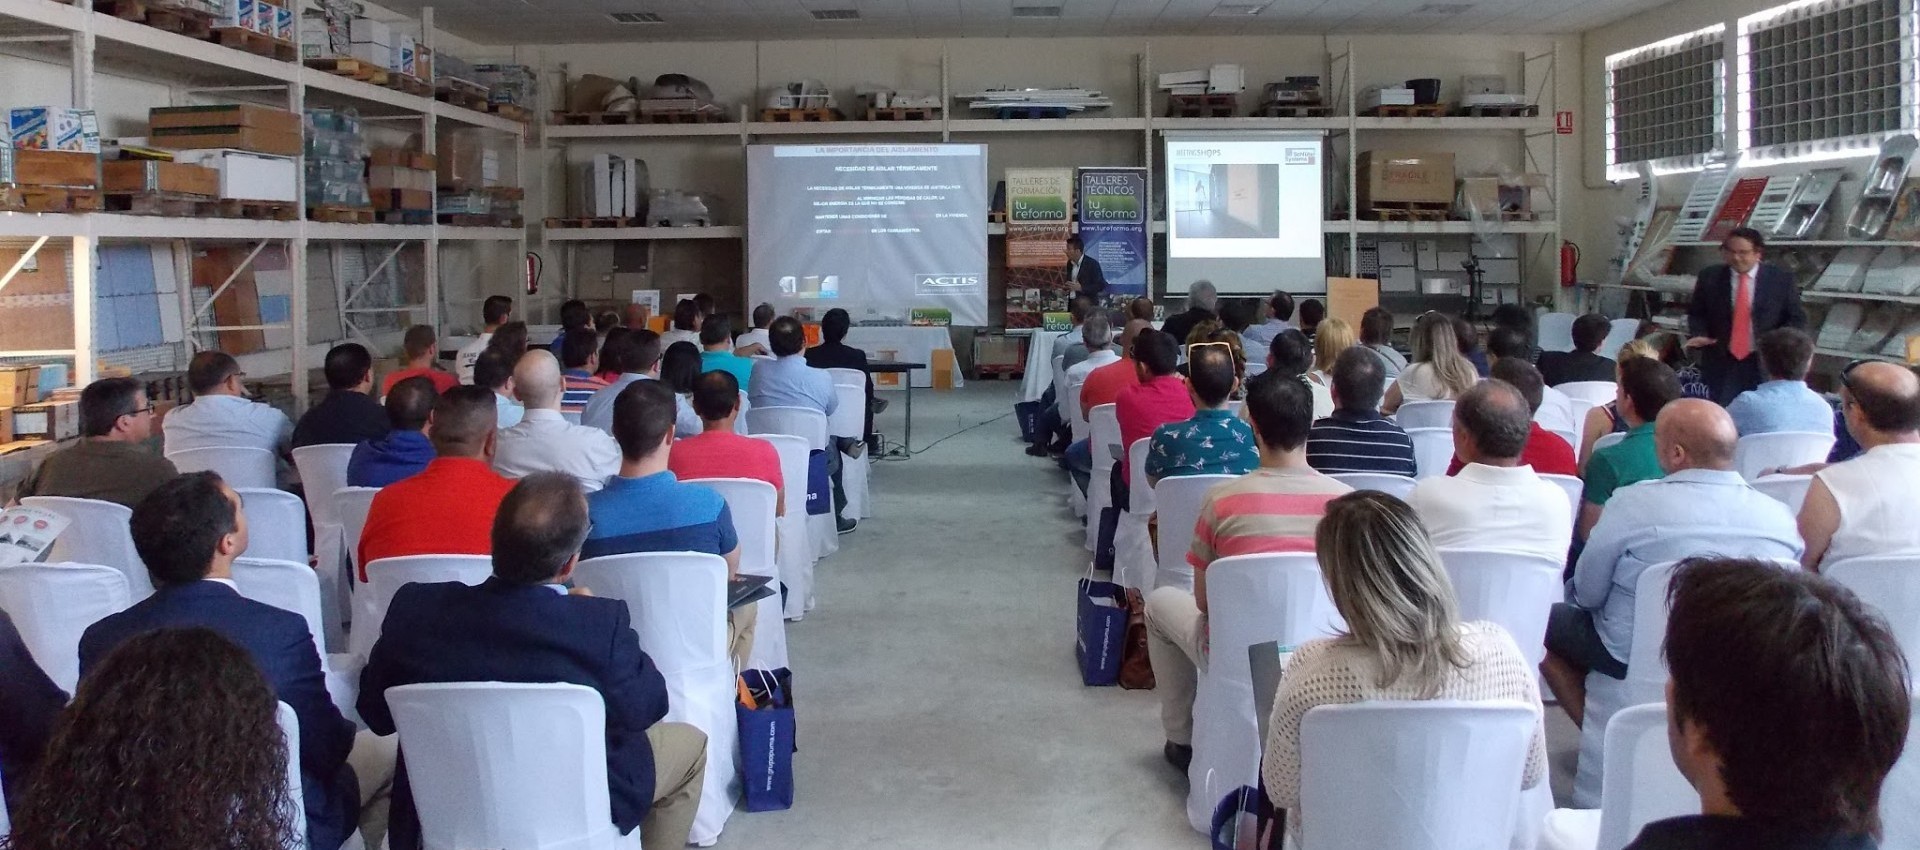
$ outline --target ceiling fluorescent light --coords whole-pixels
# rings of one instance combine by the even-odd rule
[[[1266,8],[1266,4],[1223,4],[1217,6],[1208,13],[1210,17],[1240,17],[1257,15]]]
[[[1435,3],[1421,6],[1413,10],[1413,14],[1428,15],[1458,15],[1470,10],[1474,4],[1470,3]]]
[[[630,25],[637,24],[662,24],[666,22],[658,13],[650,12],[613,12],[608,16],[617,23]]]
[[[1012,17],[1030,19],[1053,19],[1062,17],[1063,7],[1057,6],[1016,6],[1012,8]]]
[[[835,21],[858,20],[860,16],[858,9],[817,9],[811,11],[812,17],[817,21]]]

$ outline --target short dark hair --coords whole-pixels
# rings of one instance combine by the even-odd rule
[[[208,575],[220,538],[237,530],[237,506],[222,492],[223,481],[216,472],[204,471],[179,475],[166,481],[147,495],[133,508],[129,529],[137,552],[156,585],[170,585],[200,580]]]
[[[1525,359],[1531,352],[1531,339],[1526,333],[1516,328],[1505,326],[1496,326],[1487,333],[1486,349],[1488,354],[1501,360],[1516,358]]]
[[[675,393],[691,393],[694,379],[701,373],[702,358],[698,347],[689,341],[681,340],[670,345],[662,359],[659,379]]]
[[[1091,303],[1077,295],[1070,299],[1068,304],[1071,321],[1076,324],[1083,322],[1092,307]]]
[[[515,320],[502,323],[490,336],[485,347],[488,350],[502,350],[512,355],[516,362],[519,356],[525,352],[529,345],[529,327],[524,321]]]
[[[1722,241],[1723,247],[1727,241],[1735,238],[1744,239],[1757,251],[1764,251],[1766,247],[1765,238],[1759,230],[1749,227],[1741,227],[1731,230]]]
[[[483,322],[487,325],[497,325],[503,322],[511,313],[514,301],[511,297],[499,295],[493,295],[486,298],[482,306]]]
[[[497,422],[497,402],[493,390],[478,386],[456,386],[437,396],[431,412],[430,441],[438,456],[469,456],[479,451],[487,435],[495,429]]]
[[[1386,381],[1385,368],[1379,354],[1362,346],[1353,346],[1341,352],[1336,358],[1331,371],[1331,387],[1341,410],[1356,411],[1377,411],[1384,393]]]
[[[699,309],[703,318],[715,314],[715,300],[713,296],[706,292],[700,292],[693,295],[691,299]]]
[[[486,348],[477,358],[474,365],[474,385],[490,390],[499,390],[512,375],[517,360],[508,352],[500,349]]]
[[[1258,300],[1242,298],[1234,298],[1222,301],[1219,306],[1219,317],[1226,329],[1238,334],[1244,333],[1252,324],[1258,312]]]
[[[1270,371],[1258,376],[1248,382],[1245,407],[1257,436],[1262,443],[1286,451],[1296,450],[1305,444],[1313,422],[1313,399],[1304,379],[1297,375],[1285,375]]]
[[[1463,357],[1471,354],[1479,346],[1479,335],[1476,328],[1464,318],[1458,315],[1453,315],[1450,320],[1456,339],[1457,350]]]
[[[1653,422],[1663,407],[1683,394],[1675,372],[1665,364],[1653,358],[1633,357],[1619,363],[1621,387],[1632,404],[1636,413],[1643,421]]]
[[[1478,382],[1459,397],[1454,408],[1454,415],[1472,438],[1482,453],[1495,458],[1517,458],[1522,455],[1531,432],[1531,410],[1523,394],[1515,387],[1497,378]]]
[[[1576,317],[1571,327],[1571,334],[1575,350],[1583,352],[1595,352],[1605,340],[1611,329],[1611,323],[1605,316],[1595,313],[1587,313]]]
[[[1845,388],[1868,425],[1877,431],[1895,433],[1920,430],[1920,394],[1903,394],[1883,382],[1853,381],[1843,372],[1841,378]]]
[[[1492,366],[1490,377],[1506,382],[1519,392],[1526,401],[1530,412],[1537,412],[1543,402],[1544,392],[1544,378],[1536,367],[1522,359],[1502,357]]]
[[[850,314],[842,308],[832,308],[825,313],[821,322],[821,330],[824,341],[832,343],[841,343],[848,333],[851,326]]]
[[[1307,298],[1300,302],[1298,306],[1299,321],[1302,329],[1314,327],[1326,317],[1326,306],[1319,300],[1315,298]]]
[[[754,308],[752,318],[755,328],[764,328],[775,319],[776,312],[772,305],[767,303],[761,303]]]
[[[417,375],[395,383],[388,391],[383,404],[391,427],[397,430],[418,431],[423,430],[438,400],[438,393],[432,380],[425,376]]]
[[[731,324],[727,318],[717,315],[708,318],[703,324],[699,335],[699,339],[702,346],[711,346],[731,342],[732,338]]]
[[[1771,379],[1801,380],[1805,378],[1810,367],[1813,354],[1813,340],[1805,332],[1793,327],[1779,327],[1762,334],[1757,341],[1757,347],[1763,372]]]
[[[1145,366],[1151,375],[1160,376],[1174,374],[1178,368],[1179,345],[1172,335],[1159,330],[1145,329],[1136,334],[1132,348],[1132,357],[1136,362]]]
[[[1311,368],[1313,361],[1313,349],[1305,334],[1298,329],[1287,328],[1282,330],[1276,335],[1269,348],[1270,371],[1289,376],[1303,375]]]
[[[702,314],[698,303],[689,297],[677,302],[672,313],[672,324],[675,330],[693,330],[695,325],[701,318]]]
[[[404,332],[402,344],[404,355],[409,361],[434,352],[437,340],[437,335],[433,326],[421,324],[411,326]]]
[[[1237,377],[1236,363],[1230,349],[1219,345],[1207,345],[1189,349],[1188,375],[1190,387],[1203,404],[1209,407],[1215,407],[1227,401],[1234,388]]]
[[[205,394],[215,389],[229,378],[241,371],[237,362],[232,356],[217,350],[199,351],[192,356],[187,371],[187,378],[189,387],[195,395]]]
[[[1065,241],[1066,246],[1075,249],[1084,249],[1084,244],[1082,239],[1079,235],[1075,234],[1067,237]]]
[[[1385,345],[1390,343],[1394,325],[1394,315],[1384,308],[1376,307],[1367,310],[1362,317],[1359,330],[1360,343],[1367,345]]]
[[[601,367],[621,373],[643,373],[649,370],[659,361],[662,350],[660,335],[648,329],[639,329],[616,335],[611,333],[602,351]]]
[[[368,375],[372,366],[372,358],[368,349],[358,343],[347,342],[333,346],[327,353],[323,362],[323,370],[329,388],[335,390],[351,390],[360,384]]]
[[[81,436],[98,437],[111,434],[120,417],[137,413],[139,397],[144,391],[143,383],[131,377],[115,377],[96,380],[83,389],[79,403],[79,423]]]
[[[621,324],[617,324],[613,327],[608,329],[601,341],[598,356],[598,368],[603,371],[621,371],[617,362],[615,349],[623,343],[617,342],[634,331]]]
[[[704,421],[718,421],[733,413],[739,403],[739,386],[736,376],[725,370],[713,370],[700,375],[694,380],[691,402],[696,414]]]
[[[496,512],[491,530],[493,574],[500,579],[522,585],[534,585],[552,582],[569,560],[578,554],[589,528],[587,504],[578,482],[570,474],[549,471],[533,473],[520,480],[502,500]]]
[[[626,460],[638,460],[657,451],[663,440],[674,431],[677,413],[675,394],[662,381],[640,380],[631,383],[615,397],[612,432]]]
[[[1508,302],[1496,306],[1489,317],[1496,327],[1508,328],[1520,331],[1530,339],[1535,326],[1533,314],[1525,307],[1516,303]]]
[[[1288,292],[1275,290],[1268,302],[1275,319],[1284,322],[1292,318],[1295,309],[1294,300]]]
[[[805,334],[799,320],[784,315],[774,320],[769,327],[769,337],[772,353],[777,356],[788,356],[798,354],[805,349]]]
[[[593,330],[586,327],[567,331],[562,334],[559,354],[562,367],[568,369],[584,368],[593,357],[600,342],[599,335]]]
[[[610,310],[599,313],[594,320],[594,329],[598,334],[603,334],[614,327],[620,326],[621,318],[619,313]]]
[[[567,330],[590,327],[592,323],[592,315],[585,302],[577,299],[569,299],[560,306],[560,320],[562,328]]]
[[[1743,815],[1783,827],[1878,834],[1881,785],[1905,748],[1911,714],[1907,664],[1887,623],[1849,589],[1820,575],[1759,560],[1702,557],[1686,560],[1675,568],[1667,593],[1670,609],[1664,647],[1672,687],[1669,707],[1676,723],[1699,726],[1717,757],[1727,796]]]

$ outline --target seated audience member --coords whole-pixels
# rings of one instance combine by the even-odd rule
[[[1417,319],[1412,335],[1413,361],[1388,388],[1382,403],[1381,412],[1392,416],[1406,402],[1456,399],[1480,379],[1473,364],[1460,353],[1458,341],[1451,319],[1444,315],[1430,312]]]
[[[1848,431],[1865,451],[1853,459],[1817,470],[1798,518],[1798,528],[1806,543],[1804,565],[1812,570],[1848,558],[1920,551],[1920,524],[1912,519],[1916,488],[1920,488],[1920,381],[1912,369],[1891,363],[1867,362],[1850,366],[1841,375],[1841,394]]]
[[[168,412],[163,425],[165,454],[210,447],[242,447],[263,449],[280,456],[287,452],[294,425],[285,414],[270,405],[253,401],[247,394],[243,381],[244,375],[235,359],[220,351],[201,351],[190,360],[187,377],[193,400]]]
[[[1509,302],[1496,306],[1491,314],[1492,330],[1509,332],[1525,342],[1521,348],[1511,350],[1507,356],[1516,357],[1530,364],[1537,360],[1539,352],[1535,340],[1537,330],[1533,314],[1526,306]],[[1490,333],[1488,342],[1490,365],[1492,356]]]
[[[595,362],[594,377],[599,379],[604,385],[620,378],[621,372],[610,365],[613,359],[610,352],[618,344],[614,341],[634,331],[622,325],[609,330],[602,338]]]
[[[408,584],[395,593],[380,635],[361,674],[358,709],[370,729],[387,734],[396,730],[386,693],[389,688],[415,683],[485,681],[577,684],[593,688],[605,702],[607,782],[612,823],[625,834],[639,826],[645,847],[685,847],[700,799],[706,764],[706,735],[690,725],[664,721],[669,699],[664,679],[640,646],[624,601],[553,591],[570,577],[589,528],[588,509],[575,481],[560,473],[537,473],[518,483],[504,499],[490,527],[493,575],[477,587],[454,582]],[[419,826],[404,759],[393,781],[392,832],[394,850],[415,850],[419,845]]]
[[[1094,372],[1124,359],[1112,346],[1112,330],[1107,316],[1101,312],[1096,312],[1088,317],[1082,328],[1084,341],[1089,353],[1086,358],[1067,371],[1068,383],[1081,383],[1082,415],[1090,420],[1094,405],[1088,403],[1102,398],[1101,403],[1112,403],[1124,385],[1113,380],[1106,381],[1094,392],[1088,392],[1094,386],[1091,377]],[[1073,441],[1066,449],[1063,462],[1084,495],[1087,491],[1093,466],[1091,440]],[[1129,373],[1117,376],[1121,380],[1135,377]]]
[[[824,370],[809,365],[803,354],[805,339],[801,323],[790,317],[780,317],[773,322],[769,331],[774,360],[755,362],[748,400],[753,407],[792,406],[817,410],[830,417],[837,408],[838,398],[830,375]],[[842,455],[858,458],[864,453],[864,442],[857,436],[836,436],[827,454],[837,528],[843,534],[853,531],[857,524],[855,520],[842,516],[846,504],[841,474]]]
[[[671,328],[661,335],[663,348],[682,341],[693,343],[697,347],[699,343],[699,331],[702,326],[704,317],[697,302],[688,297],[676,303],[672,311]]]
[[[516,399],[513,381],[513,374],[517,361],[525,355],[512,355],[505,350],[489,347],[476,362],[474,374],[474,385],[490,391],[493,395],[496,405],[496,420],[498,428],[506,428],[517,424],[524,415],[524,406]]]
[[[436,456],[420,473],[383,487],[372,501],[359,544],[360,581],[366,581],[366,565],[383,558],[430,554],[490,554],[489,536],[496,509],[514,482],[495,473],[491,466],[498,434],[495,424],[496,406],[489,391],[476,387],[456,387],[435,400],[426,430]]]
[[[529,328],[525,322],[516,320],[503,323],[491,336],[484,350],[498,350],[506,355],[509,369],[529,347]]]
[[[1456,475],[1424,478],[1409,495],[1407,503],[1416,510],[1435,547],[1502,550],[1542,556],[1558,564],[1564,562],[1573,531],[1573,514],[1564,489],[1542,478],[1524,461],[1524,451],[1535,428],[1527,401],[1516,387],[1495,378],[1477,384],[1456,401],[1451,425],[1457,459],[1465,463]]]
[[[1571,327],[1573,350],[1568,352],[1544,351],[1540,353],[1537,364],[1548,386],[1577,382],[1614,380],[1615,363],[1596,351],[1610,334],[1611,324],[1605,316],[1588,312],[1576,318]]]
[[[1461,622],[1453,587],[1414,510],[1391,496],[1377,491],[1358,491],[1331,501],[1315,531],[1315,549],[1331,599],[1347,625],[1344,635],[1308,641],[1291,657],[1275,698],[1262,761],[1263,782],[1273,806],[1289,810],[1286,827],[1298,837],[1301,786],[1314,780],[1301,774],[1301,724],[1313,707],[1377,700],[1512,700],[1538,708],[1541,703],[1534,672],[1512,637],[1500,626],[1484,621]],[[1536,725],[1522,777],[1522,788],[1531,788],[1548,779],[1544,723]]]
[[[1313,343],[1300,331],[1289,329],[1281,332],[1269,347],[1267,374],[1298,378],[1307,385],[1312,401],[1312,413],[1315,420],[1330,417],[1336,408],[1330,386],[1309,380],[1307,374],[1313,364]]]
[[[1379,473],[1413,477],[1418,473],[1411,439],[1398,424],[1380,414],[1377,410],[1386,382],[1382,360],[1366,347],[1356,346],[1342,352],[1333,363],[1330,392],[1335,406],[1330,416],[1313,421],[1307,444],[1307,464],[1323,474],[1358,473]]]
[[[1712,400],[1712,389],[1705,381],[1698,366],[1694,361],[1694,351],[1685,347],[1685,338],[1682,334],[1662,329],[1649,320],[1643,320],[1639,338],[1645,339],[1660,360],[1674,370],[1682,390],[1682,397]]]
[[[437,350],[437,336],[433,327],[426,325],[413,325],[404,333],[402,344],[403,368],[387,375],[381,384],[381,396],[390,393],[396,384],[411,377],[426,377],[431,381],[436,393],[443,393],[452,387],[464,383],[453,374],[439,369],[436,364]],[[476,361],[479,354],[477,350],[474,355]]]
[[[754,308],[751,318],[753,327],[735,338],[735,353],[745,357],[762,356],[771,356],[771,347],[768,329],[776,316],[776,312],[771,304],[761,303]]]
[[[1234,555],[1313,551],[1315,530],[1328,502],[1352,488],[1313,470],[1306,464],[1305,445],[1311,422],[1308,413],[1308,394],[1305,383],[1289,376],[1261,375],[1250,382],[1246,407],[1258,439],[1259,467],[1252,472],[1209,489],[1203,499],[1186,562],[1194,569],[1193,591],[1166,586],[1151,592],[1146,601],[1148,647],[1160,696],[1167,761],[1185,771],[1191,758],[1192,714],[1199,670],[1207,663],[1206,570],[1216,560]]]
[[[519,423],[499,430],[493,460],[494,471],[507,478],[520,479],[544,470],[571,475],[586,493],[600,489],[607,478],[618,472],[621,455],[614,438],[599,429],[568,423],[561,414],[562,377],[556,360],[548,351],[536,349],[523,356],[514,371],[513,386],[526,412]]]
[[[659,380],[666,385],[678,396],[690,400],[694,380],[702,371],[702,359],[698,345],[682,341],[668,346],[661,359]]]
[[[358,444],[350,457],[346,480],[349,487],[383,487],[421,472],[435,458],[434,446],[424,431],[438,398],[431,381],[422,376],[400,382],[387,394],[384,405],[390,428],[384,436]]]
[[[1155,319],[1155,304],[1151,298],[1143,295],[1134,298],[1127,303],[1125,317],[1129,321],[1137,319],[1151,324]]]
[[[557,354],[566,334],[574,330],[593,330],[593,316],[585,302],[577,299],[568,299],[560,306],[560,329],[547,348]]]
[[[1695,558],[1676,569],[1668,594],[1671,610],[1663,648],[1669,671],[1666,699],[1670,748],[1676,766],[1698,793],[1701,813],[1648,823],[1626,850],[1872,850],[1878,842],[1883,783],[1906,748],[1911,748],[1910,659],[1904,659],[1886,620],[1847,589],[1821,577],[1764,562]]]
[[[1506,382],[1519,392],[1535,416],[1529,423],[1529,433],[1519,461],[1539,475],[1552,474],[1578,476],[1579,471],[1573,450],[1562,436],[1547,430],[1540,425],[1538,403],[1546,389],[1535,366],[1516,358],[1499,358],[1493,363],[1491,378]],[[1447,472],[1449,476],[1457,474],[1466,463],[1456,451]]]
[[[1259,324],[1251,326],[1243,336],[1263,346],[1270,345],[1274,338],[1283,330],[1294,327],[1292,322],[1295,308],[1292,296],[1286,292],[1277,290],[1262,305],[1265,315]]]
[[[1543,676],[1577,725],[1583,717],[1585,673],[1594,671],[1623,680],[1632,643],[1637,582],[1645,568],[1706,552],[1731,557],[1796,561],[1804,550],[1791,513],[1782,503],[1751,488],[1734,468],[1736,433],[1728,414],[1712,402],[1683,398],[1664,406],[1654,426],[1654,449],[1663,477],[1618,490],[1590,532],[1567,585],[1567,602],[1555,605],[1549,621]]]
[[[1313,367],[1307,374],[1308,381],[1324,386],[1331,386],[1331,368],[1341,352],[1358,344],[1353,328],[1346,321],[1336,318],[1322,320],[1313,341]]]
[[[153,490],[179,473],[173,463],[143,447],[154,429],[154,410],[139,380],[125,377],[98,379],[82,390],[78,410],[80,439],[46,457],[17,487],[16,497],[53,496],[109,501],[131,508]]]
[[[695,381],[692,403],[702,419],[704,430],[700,435],[675,441],[669,459],[668,468],[677,480],[686,481],[707,478],[743,478],[764,481],[776,488],[776,514],[785,514],[784,483],[777,449],[768,441],[740,435],[736,429],[736,419],[740,412],[739,389],[730,372],[717,370],[701,374]]]
[[[614,432],[623,458],[618,474],[608,480],[604,488],[588,496],[590,527],[579,554],[585,558],[641,552],[698,552],[724,557],[730,580],[738,575],[740,546],[729,508],[722,495],[707,487],[680,483],[670,468],[670,457],[674,447],[671,392],[660,382],[639,382],[623,390],[616,407]],[[728,611],[729,641],[736,668],[742,667],[751,649],[755,620],[752,606]]]
[[[1217,288],[1209,280],[1196,280],[1189,285],[1185,311],[1168,317],[1159,329],[1170,336],[1177,344],[1185,341],[1194,326],[1203,321],[1216,319]]]
[[[1534,407],[1533,420],[1549,432],[1579,433],[1582,423],[1577,420],[1574,403],[1563,391],[1545,385],[1542,377],[1538,401],[1533,403],[1530,394],[1523,387],[1523,394],[1528,394]],[[1490,363],[1489,376],[1503,362],[1513,361],[1515,365],[1525,364],[1537,374],[1531,355],[1533,348],[1531,338],[1518,329],[1507,327],[1494,327],[1487,336],[1487,351]]]
[[[1780,432],[1802,432],[1825,433],[1832,427],[1833,408],[1821,395],[1807,387],[1806,378],[1812,362],[1813,342],[1806,332],[1794,327],[1781,327],[1760,335],[1757,345],[1764,381],[1759,387],[1742,393],[1729,404],[1727,409],[1741,435]]]
[[[599,368],[598,355],[599,337],[590,332],[574,331],[563,336],[559,349],[559,356],[562,367],[563,389],[561,412],[573,414],[577,418],[581,415],[594,393],[606,386],[607,382],[595,376]]]
[[[247,651],[209,628],[166,628],[133,636],[95,665],[95,674],[82,679],[73,703],[58,719],[39,778],[32,785],[6,789],[19,800],[5,844],[13,850],[62,850],[84,848],[222,848],[226,850],[280,850],[291,847],[332,848],[344,835],[327,832],[302,836],[301,824],[288,820],[287,747],[278,722],[276,692]]]
[[[1461,356],[1467,359],[1473,366],[1478,376],[1484,378],[1489,374],[1490,366],[1486,355],[1479,347],[1479,334],[1476,328],[1464,318],[1458,315],[1454,315],[1449,319],[1453,325],[1457,348]]]
[[[1150,483],[1174,476],[1213,474],[1243,475],[1257,467],[1259,455],[1251,427],[1229,407],[1229,399],[1240,386],[1231,352],[1222,344],[1206,344],[1189,348],[1187,389],[1196,412],[1187,420],[1160,425],[1151,436],[1144,466]]]
[[[1242,350],[1243,358],[1246,362],[1266,363],[1270,339],[1254,339],[1248,335],[1253,331],[1257,313],[1264,308],[1259,301],[1252,299],[1232,299],[1222,305],[1221,316],[1226,331],[1230,332]]]
[[[721,370],[731,373],[740,387],[745,388],[749,381],[754,360],[736,354],[730,324],[724,317],[714,317],[703,324],[700,336],[701,352],[701,371],[706,372]]]
[[[617,378],[595,393],[581,415],[581,424],[611,433],[615,400],[625,387],[637,381],[659,379],[666,346],[661,336],[650,331],[642,330],[623,334],[616,343],[611,336],[602,354],[601,365],[619,372]],[[701,432],[700,423],[688,400],[677,396],[676,433],[680,436],[692,436]]]
[[[5,791],[4,810],[11,812],[15,824],[19,822],[21,801],[25,798],[29,779],[35,774],[55,723],[68,701],[68,695],[52,681],[38,664],[8,614],[0,610],[0,680],[8,683],[0,691],[0,788]]]
[[[1578,522],[1577,537],[1584,539],[1599,517],[1602,509],[1617,490],[1637,482],[1661,478],[1665,474],[1659,465],[1655,441],[1655,422],[1662,408],[1680,397],[1679,385],[1671,369],[1652,358],[1633,358],[1621,364],[1616,404],[1629,428],[1624,438],[1616,444],[1596,451],[1584,470],[1583,504]]]
[[[1083,323],[1089,311],[1090,300],[1076,296],[1069,301],[1070,330],[1052,340],[1052,356],[1061,360],[1061,370],[1040,396],[1041,412],[1037,431],[1038,439],[1025,450],[1029,456],[1039,457],[1063,453],[1071,441],[1071,423],[1061,409],[1062,401],[1070,386],[1059,384],[1059,376],[1072,366],[1084,360],[1088,352],[1084,345]],[[1068,358],[1068,353],[1077,353],[1078,357]]]
[[[336,849],[355,829],[361,806],[390,776],[394,743],[368,735],[357,741],[354,726],[335,706],[326,687],[324,668],[304,617],[242,596],[232,585],[232,563],[248,546],[248,524],[237,494],[212,472],[184,474],[152,493],[134,509],[130,529],[135,547],[157,590],[151,596],[88,627],[78,647],[83,681],[114,649],[140,634],[163,628],[204,627],[239,645],[265,676],[278,700],[291,706],[299,719],[300,765],[310,846]]]
[[[1299,330],[1311,340],[1317,333],[1320,322],[1326,318],[1326,309],[1323,302],[1315,298],[1307,298],[1300,302],[1298,310],[1297,324]]]
[[[1146,329],[1136,336],[1133,348],[1137,382],[1121,390],[1114,401],[1122,445],[1130,447],[1135,440],[1148,439],[1162,425],[1190,420],[1195,414],[1194,402],[1185,382],[1177,372],[1178,349],[1173,335]],[[1125,464],[1115,464],[1123,481],[1130,477]]]
[[[1382,362],[1387,380],[1395,381],[1408,365],[1406,358],[1391,344],[1394,322],[1393,314],[1383,308],[1373,307],[1363,314],[1358,334],[1360,344],[1374,353]]]
[[[612,310],[605,310],[595,316],[593,328],[598,336],[604,336],[611,328],[620,326],[622,321],[619,313]]]
[[[824,315],[821,323],[822,343],[806,350],[804,355],[807,365],[823,370],[836,368],[857,370],[866,373],[869,358],[864,350],[847,345],[845,340],[851,325],[849,314],[842,308],[832,308]],[[862,438],[873,433],[873,417],[876,407],[873,381],[870,374],[864,378],[865,396],[867,403]],[[751,391],[749,383],[743,380],[740,387]]]
[[[1080,400],[1083,416],[1091,417],[1091,410],[1101,404],[1116,403],[1121,391],[1139,382],[1138,373],[1131,349],[1142,331],[1151,330],[1150,320],[1130,319],[1109,348],[1097,358],[1106,362],[1088,369],[1084,374]],[[1082,366],[1096,358],[1091,352],[1088,360],[1076,365]]]
[[[1085,358],[1088,352],[1084,345],[1084,322],[1089,315],[1098,311],[1091,298],[1076,293],[1069,301],[1070,328],[1052,341],[1052,355],[1063,359],[1063,368],[1070,368]]]
[[[291,438],[291,448],[322,444],[354,444],[383,437],[390,429],[387,412],[369,394],[372,387],[372,359],[366,348],[357,343],[344,343],[331,348],[325,357],[323,369],[329,388],[324,398],[307,411],[295,426]]]
[[[459,383],[471,384],[473,380],[473,369],[479,355],[488,345],[494,332],[511,318],[513,299],[507,296],[493,295],[486,298],[482,305],[483,328],[473,341],[462,347],[456,354],[456,376]],[[436,391],[441,391],[442,387],[436,386]]]
[[[639,304],[627,304],[623,310],[623,327],[629,330],[636,330],[647,329],[651,315],[651,311],[649,307]]]
[[[1620,412],[1617,401],[1610,401],[1602,405],[1595,406],[1589,410],[1581,431],[1581,445],[1576,447],[1582,470],[1591,457],[1593,448],[1599,439],[1609,433],[1625,433],[1629,427]],[[1634,358],[1659,359],[1651,344],[1636,338],[1625,343],[1617,353],[1614,384],[1620,383],[1620,365]]]

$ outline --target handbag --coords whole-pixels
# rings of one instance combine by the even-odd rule
[[[1123,689],[1154,689],[1156,682],[1147,645],[1148,640],[1144,609],[1144,599],[1137,589],[1125,589],[1124,594],[1127,617],[1125,631],[1125,641],[1121,654],[1118,682]]]
[[[806,511],[807,515],[821,515],[832,512],[831,481],[826,450],[814,450],[809,453],[807,474]]]
[[[1031,444],[1043,441],[1040,424],[1045,407],[1041,400],[1036,400],[1016,402],[1014,406],[1015,417],[1020,429],[1022,442]]]
[[[1076,630],[1076,655],[1084,686],[1110,686],[1118,681],[1121,669],[1123,645],[1127,632],[1128,610],[1126,606],[1124,589],[1112,582],[1095,580],[1091,570],[1078,583]]]
[[[1284,842],[1284,812],[1273,808],[1262,787],[1242,786],[1222,798],[1215,808],[1210,823],[1209,840],[1212,850],[1281,850]]]
[[[774,670],[746,670],[738,678],[739,697],[736,706],[741,761],[742,809],[751,812],[774,811],[790,809],[794,803],[793,754],[797,749],[790,669],[781,668]]]

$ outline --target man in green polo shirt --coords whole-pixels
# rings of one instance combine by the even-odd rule
[[[1578,537],[1583,540],[1599,519],[1604,505],[1618,489],[1642,481],[1660,479],[1665,475],[1658,462],[1654,434],[1656,417],[1664,406],[1682,395],[1678,379],[1671,368],[1653,358],[1633,357],[1619,364],[1620,381],[1617,387],[1617,407],[1628,428],[1624,438],[1614,445],[1595,451],[1586,466],[1584,500],[1578,525]]]

